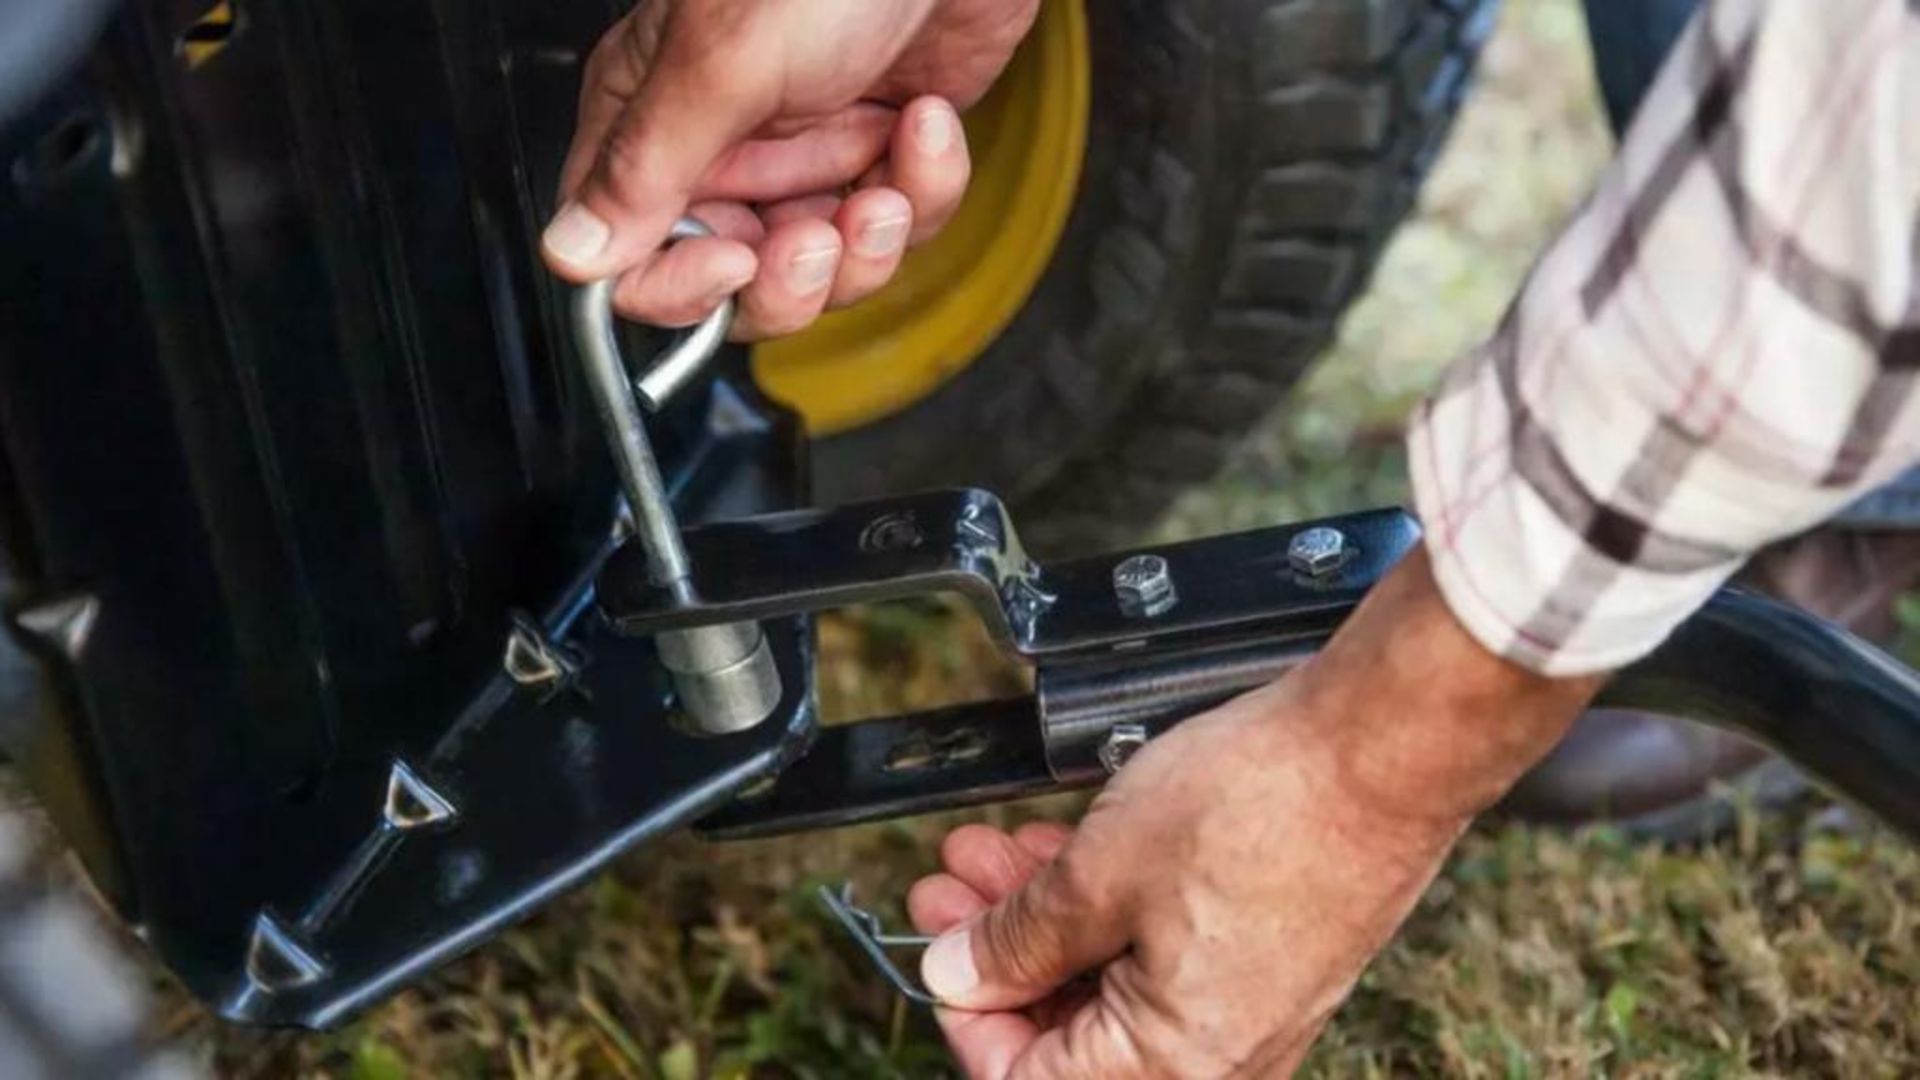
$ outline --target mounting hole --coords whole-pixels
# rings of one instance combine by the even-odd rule
[[[96,116],[76,113],[67,117],[33,144],[14,164],[13,172],[15,183],[25,190],[43,189],[59,185],[79,173],[99,152],[106,143],[105,128]]]
[[[175,40],[175,54],[188,71],[195,71],[214,58],[229,45],[240,30],[241,22],[237,6],[230,0],[220,0],[207,9],[183,30]]]
[[[883,771],[895,774],[941,769],[973,763],[985,757],[991,749],[991,738],[978,728],[960,728],[952,731],[930,737],[917,734],[889,747],[882,764]]]

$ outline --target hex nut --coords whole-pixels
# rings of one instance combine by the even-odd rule
[[[1142,618],[1157,616],[1172,608],[1178,602],[1167,561],[1158,555],[1145,554],[1128,557],[1116,565],[1112,575],[1115,594],[1121,609],[1128,616]]]
[[[1295,572],[1309,578],[1325,577],[1345,565],[1355,553],[1343,532],[1330,526],[1315,526],[1293,536],[1287,550],[1288,562]]]
[[[1126,722],[1115,724],[1109,731],[1097,752],[1097,759],[1108,775],[1113,775],[1145,745],[1151,736],[1145,724]]]

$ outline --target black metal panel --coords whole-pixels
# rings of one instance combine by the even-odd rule
[[[18,742],[70,748],[61,769],[36,776],[97,880],[191,988],[236,1016],[275,1022],[324,1022],[489,931],[638,837],[685,820],[798,751],[811,729],[803,623],[788,619],[775,633],[791,696],[777,719],[747,736],[706,742],[673,733],[649,643],[605,639],[591,613],[591,573],[608,550],[614,491],[600,433],[577,385],[561,295],[534,253],[571,120],[581,55],[615,15],[603,0],[515,4],[434,0],[240,3],[225,49],[182,53],[175,39],[213,6],[204,0],[148,0],[124,5],[86,71],[0,138],[0,470],[19,639],[52,673],[61,708]],[[685,516],[752,513],[796,504],[801,466],[797,428],[749,390],[739,355],[720,365],[739,385],[691,392],[654,429]],[[509,635],[529,615],[587,670],[549,685],[521,687],[501,670]],[[396,844],[381,809],[398,761],[459,813]]]
[[[256,1022],[328,1026],[482,941],[574,885],[635,844],[706,814],[799,756],[812,735],[811,656],[805,623],[790,619],[767,626],[787,696],[775,718],[748,732],[712,738],[681,733],[669,721],[671,688],[648,643],[612,637],[587,618],[578,634],[562,635],[581,666],[576,680],[544,691],[526,691],[503,680],[487,685],[430,750],[405,762],[412,776],[447,807],[448,817],[405,829],[383,815],[389,770],[356,791],[348,804],[360,808],[356,844],[324,865],[326,875],[291,898],[265,905],[282,955],[259,955],[262,945],[253,939],[244,969],[200,990],[228,1017]]]

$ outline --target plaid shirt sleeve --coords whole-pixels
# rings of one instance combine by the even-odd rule
[[[1543,674],[1568,675],[1613,669],[1651,650],[1762,545],[1813,525],[1920,457],[1920,301],[1915,296],[1916,212],[1920,207],[1920,0],[1711,0],[1680,41],[1595,193],[1537,265],[1493,338],[1457,365],[1417,414],[1408,440],[1414,495],[1439,585],[1453,613],[1487,647]]]

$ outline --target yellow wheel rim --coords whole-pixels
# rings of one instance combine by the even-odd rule
[[[1086,141],[1091,66],[1082,0],[1044,0],[1035,28],[996,85],[964,118],[975,167],[966,197],[955,217],[935,240],[909,254],[895,280],[869,300],[824,317],[805,332],[756,346],[752,356],[754,376],[769,394],[797,409],[815,436],[845,431],[897,412],[926,397],[981,355],[1024,305],[1052,258],[1077,193]]]

